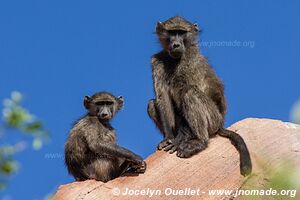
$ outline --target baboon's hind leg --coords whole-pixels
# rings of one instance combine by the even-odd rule
[[[190,88],[185,94],[183,100],[182,112],[185,123],[187,133],[184,135],[187,135],[186,139],[182,141],[177,150],[177,156],[183,158],[187,158],[192,156],[205,149],[208,145],[209,135],[217,132],[222,125],[222,116],[218,110],[217,106],[203,93],[196,89]]]

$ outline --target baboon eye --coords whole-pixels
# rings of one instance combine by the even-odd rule
[[[181,30],[170,30],[167,32],[171,35],[183,35],[187,33],[187,31]]]
[[[108,101],[107,103],[106,101],[106,105],[113,105],[113,102]]]
[[[105,103],[103,102],[96,102],[95,104],[99,106],[105,105]]]
[[[100,102],[95,102],[95,104],[100,106],[105,105],[113,105],[113,102],[111,101],[98,101]]]

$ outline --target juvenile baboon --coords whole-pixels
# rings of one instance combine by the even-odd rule
[[[146,164],[141,157],[128,150],[117,145],[115,131],[109,122],[113,118],[117,111],[121,109],[123,105],[123,99],[121,96],[117,98],[108,92],[99,92],[90,97],[85,95],[84,102],[84,106],[89,112],[77,122],[71,130],[69,137],[65,145],[65,162],[70,174],[72,174],[77,181],[82,181],[88,179],[95,179],[101,181],[106,182],[119,176],[128,171],[142,173],[146,170]]]
[[[252,167],[250,156],[245,143],[241,136],[234,132],[224,128],[224,118],[226,111],[226,106],[223,83],[222,83],[204,57],[200,53],[198,46],[198,35],[199,29],[197,25],[189,22],[181,17],[177,16],[171,18],[164,22],[157,22],[156,33],[164,50],[152,56],[152,73],[156,98],[150,101],[148,105],[148,113],[149,115],[163,134],[165,138],[158,144],[158,150],[164,150],[172,153],[177,151],[177,156],[183,158],[187,158],[205,149],[208,145],[209,138],[217,134],[224,137],[229,138],[240,154],[240,170],[242,175],[247,175],[251,173]]]

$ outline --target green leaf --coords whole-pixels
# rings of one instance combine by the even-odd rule
[[[18,167],[18,163],[16,161],[8,160],[4,160],[4,161],[0,163],[0,170],[2,174],[7,175],[8,175],[15,172],[16,170],[17,172]]]
[[[6,188],[6,184],[4,180],[0,180],[0,190],[4,190]]]
[[[0,149],[0,155],[6,156],[15,154],[16,152],[16,147],[12,145],[4,145],[6,146],[1,146]]]
[[[42,140],[39,138],[35,138],[32,143],[32,146],[34,150],[38,150],[41,149],[41,148],[43,144]]]
[[[34,122],[29,124],[26,124],[24,127],[24,131],[27,132],[35,132],[43,128],[43,126],[41,122],[37,121]]]
[[[22,104],[23,95],[19,92],[15,91],[11,93],[11,98],[8,98],[3,101],[4,109],[3,107],[2,114],[4,122],[3,130],[0,126],[0,133],[4,133],[11,129],[6,129],[8,128],[15,129],[22,133],[30,134],[33,137],[29,139],[32,143],[32,149],[39,150],[43,145],[43,141],[49,138],[49,133],[43,129],[43,123],[35,118],[29,111],[22,107],[21,102]],[[18,170],[18,162],[14,158],[14,154],[20,151],[25,148],[28,138],[27,136],[23,142],[19,142],[15,145],[0,145],[0,190],[5,188],[7,184],[8,179],[10,175]]]
[[[13,91],[11,94],[11,98],[14,102],[18,103],[22,101],[23,97],[23,96],[20,92],[16,91]]]

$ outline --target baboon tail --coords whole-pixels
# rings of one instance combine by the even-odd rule
[[[232,131],[223,128],[218,131],[218,135],[228,138],[235,147],[239,153],[240,157],[240,173],[244,176],[245,176],[249,175],[252,171],[252,165],[250,155],[247,147],[242,137],[238,134]]]

